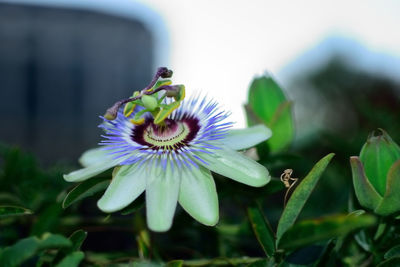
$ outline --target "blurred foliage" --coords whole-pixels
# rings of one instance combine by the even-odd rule
[[[301,72],[289,82],[288,86],[295,96],[301,96],[309,100],[297,103],[301,100],[294,99],[294,105],[299,105],[306,109],[308,117],[298,118],[303,123],[300,127],[306,128],[321,116],[322,121],[318,128],[310,130],[307,135],[298,140],[294,145],[296,152],[309,158],[315,160],[325,154],[332,152],[336,154],[336,158],[327,174],[327,179],[320,184],[321,189],[316,191],[314,198],[316,202],[312,209],[317,208],[340,211],[344,211],[348,201],[348,195],[351,190],[351,170],[349,166],[349,157],[359,155],[361,148],[372,131],[380,128],[385,129],[396,142],[400,142],[400,83],[384,76],[367,72],[352,67],[352,62],[338,55],[333,57],[323,66],[307,73]],[[335,201],[321,205],[317,203],[319,199],[335,199]]]
[[[390,80],[353,70],[342,61],[335,59],[320,70],[294,78],[293,83],[305,92],[317,94],[325,100],[320,109],[311,112],[324,114],[327,127],[313,130],[312,134],[301,139],[295,139],[294,118],[292,104],[296,105],[296,99],[289,99],[274,79],[268,76],[256,78],[252,83],[246,108],[249,124],[264,123],[273,129],[275,137],[257,147],[259,162],[267,167],[274,178],[266,187],[254,188],[214,175],[219,196],[220,210],[220,221],[216,227],[207,227],[195,221],[180,208],[177,209],[172,229],[166,233],[153,233],[146,228],[143,196],[122,211],[111,214],[104,214],[97,209],[96,202],[108,184],[112,174],[107,172],[77,185],[67,184],[62,178],[62,174],[74,169],[74,166],[58,165],[43,169],[33,156],[14,147],[0,146],[0,266],[233,266],[377,266],[393,266],[398,264],[400,256],[400,227],[398,213],[383,217],[361,209],[353,193],[349,160],[350,156],[359,155],[361,148],[370,132],[378,128],[384,128],[396,142],[400,142],[400,113],[399,86]],[[294,169],[290,177],[298,180],[294,186],[286,187],[279,178],[285,169]],[[289,200],[284,204],[284,195],[288,192]],[[288,180],[289,184],[296,180]]]
[[[287,148],[291,143],[294,137],[294,124],[292,114],[291,102],[287,100],[284,93],[274,79],[266,76],[262,76],[254,79],[251,85],[250,84],[248,99],[249,103],[245,106],[248,124],[250,126],[261,123],[263,123],[273,131],[273,136],[264,143],[259,145],[259,148],[265,148],[262,150],[258,149],[262,153],[274,153]]]

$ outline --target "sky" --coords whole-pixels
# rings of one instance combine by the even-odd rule
[[[225,109],[232,111],[232,119],[237,122],[237,127],[244,127],[245,121],[242,107],[246,100],[248,87],[253,77],[268,72],[279,80],[284,79],[282,70],[303,54],[331,36],[341,36],[355,40],[373,52],[388,54],[400,57],[400,1],[344,1],[340,0],[332,1],[279,1],[257,0],[244,1],[236,0],[225,1],[219,0],[184,1],[180,0],[141,0],[162,16],[170,35],[170,44],[169,67],[174,70],[174,80],[185,84],[189,92],[203,91],[220,102]],[[362,64],[374,64],[374,62],[359,58]]]
[[[286,0],[275,1],[265,0],[99,0],[14,0],[10,2],[30,3],[91,9],[127,17],[136,17],[144,21],[147,26],[154,34],[156,42],[156,57],[155,68],[162,65],[171,68],[174,72],[174,82],[186,85],[188,95],[201,92],[218,101],[223,108],[232,112],[232,120],[236,122],[236,127],[243,127],[245,123],[242,105],[246,102],[248,86],[255,75],[260,75],[267,72],[277,78],[278,82],[285,84],[289,68],[298,58],[302,58],[300,68],[310,66],[323,57],[308,52],[332,36],[341,36],[354,40],[361,45],[363,49],[385,57],[376,56],[369,61],[367,53],[347,52],[354,55],[354,61],[359,61],[364,69],[378,65],[389,71],[394,68],[385,65],[394,63],[378,62],[394,55],[396,64],[400,55],[400,0],[337,0],[333,1],[317,0],[290,1]],[[304,60],[304,54],[312,55]]]

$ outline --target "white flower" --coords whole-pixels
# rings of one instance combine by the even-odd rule
[[[253,160],[236,151],[249,148],[271,137],[271,132],[267,127],[260,125],[241,130],[231,130],[231,123],[225,121],[229,114],[219,111],[216,103],[203,98],[185,101],[166,118],[162,124],[155,124],[151,114],[145,115],[143,124],[135,125],[131,119],[134,115],[126,116],[119,111],[116,120],[108,120],[104,118],[104,123],[100,125],[105,131],[104,140],[100,143],[105,147],[89,150],[83,154],[79,161],[86,167],[63,176],[65,180],[71,182],[78,182],[83,181],[111,168],[120,166],[104,194],[98,202],[98,207],[105,212],[115,212],[126,207],[145,191],[147,222],[149,228],[154,231],[166,231],[171,227],[177,203],[196,220],[206,225],[215,225],[219,218],[217,191],[211,171],[248,185],[258,187],[267,184],[271,178],[266,168]]]

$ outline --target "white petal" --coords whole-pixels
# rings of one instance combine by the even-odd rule
[[[154,165],[147,178],[146,193],[146,207],[147,223],[149,228],[154,231],[161,232],[169,230],[172,224],[173,219],[177,203],[180,184],[180,171],[175,165],[173,171],[171,168],[169,163],[164,171],[162,167]]]
[[[195,219],[201,223],[212,226],[216,224],[219,218],[218,201],[217,193],[214,181],[210,171],[200,165],[199,168],[192,167],[189,171],[186,167],[182,169],[181,187],[179,193],[179,202],[186,212],[187,212]]]
[[[125,165],[120,168],[116,175],[112,180],[106,191],[102,197],[97,204],[100,209],[105,212],[112,212],[117,211],[124,208],[134,201],[145,189],[146,185],[146,178],[143,169],[139,169],[137,164],[133,165]]]
[[[229,131],[226,137],[222,139],[222,142],[228,147],[235,150],[240,150],[250,148],[270,138],[272,134],[271,130],[264,125],[261,124],[247,128],[241,129],[233,129]]]
[[[103,162],[88,166],[88,167],[77,170],[63,176],[66,181],[71,182],[78,182],[86,180],[100,173],[117,165],[118,165],[118,161],[114,160],[111,160],[107,161],[103,161]]]
[[[237,181],[251,186],[259,187],[264,185],[268,183],[271,178],[268,171],[265,167],[240,153],[233,150],[229,148],[223,147],[220,149],[216,149],[210,150],[214,154],[200,153],[196,153],[197,157],[198,156],[207,162],[207,164],[197,161],[201,164],[212,171]]]
[[[107,155],[107,151],[106,151],[102,148],[92,148],[94,149],[90,149],[84,152],[79,159],[80,164],[85,167],[96,164],[97,163],[102,162],[107,159],[109,159],[109,156]]]

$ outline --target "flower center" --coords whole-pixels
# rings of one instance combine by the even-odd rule
[[[164,125],[158,125],[154,123],[152,118],[146,120],[144,124],[134,127],[132,131],[131,137],[133,141],[142,145],[145,145],[152,149],[157,150],[175,150],[187,145],[195,137],[198,132],[200,128],[199,124],[197,119],[193,118],[185,118],[176,121],[171,119],[166,119]]]

